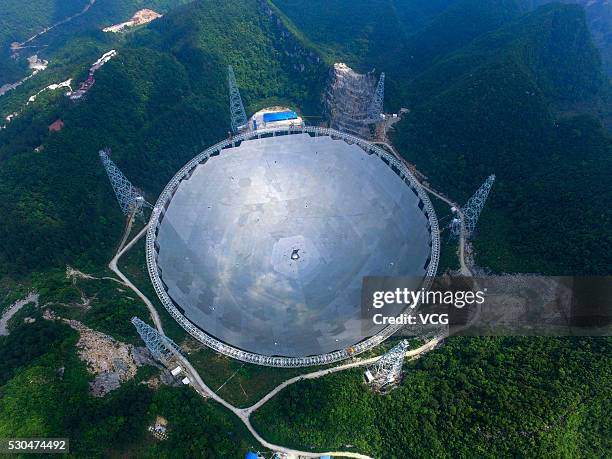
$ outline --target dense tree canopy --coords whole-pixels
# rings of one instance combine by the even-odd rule
[[[608,338],[562,338],[451,338],[442,348],[406,366],[404,379],[400,387],[387,395],[376,395],[363,382],[362,370],[342,373],[319,380],[306,380],[290,387],[273,399],[255,414],[254,425],[272,441],[313,450],[346,449],[369,453],[377,457],[403,458],[466,457],[602,457],[610,453],[612,428],[609,417],[612,370],[610,355],[612,341]]]
[[[134,184],[144,189],[151,202],[180,166],[202,149],[226,136],[229,124],[226,75],[228,63],[234,65],[245,100],[252,110],[264,104],[283,100],[318,112],[319,98],[328,70],[313,53],[301,47],[296,40],[283,35],[277,23],[266,15],[254,0],[240,5],[224,2],[213,7],[206,2],[200,2],[187,11],[177,10],[134,37],[130,44],[119,49],[118,55],[96,74],[96,83],[84,101],[73,104],[59,94],[46,99],[47,103],[29,108],[0,134],[0,190],[7,197],[0,205],[0,211],[4,217],[0,225],[0,273],[23,273],[69,263],[90,266],[107,258],[113,247],[112,234],[118,234],[122,222],[109,185],[97,156],[98,149],[112,147],[114,160]],[[66,124],[62,132],[49,135],[46,127],[60,116]],[[45,149],[40,153],[33,150],[41,143]],[[185,29],[192,30],[193,34],[176,32]]]
[[[151,203],[178,168],[205,147],[225,137],[229,127],[226,69],[232,63],[249,112],[276,103],[290,104],[305,115],[318,115],[331,62],[343,60],[361,71],[387,72],[387,109],[410,108],[391,136],[396,146],[439,189],[462,203],[491,172],[499,177],[481,220],[475,245],[478,263],[495,270],[566,274],[611,272],[612,140],[600,121],[608,87],[581,8],[570,5],[549,5],[527,14],[529,0],[401,0],[353,1],[283,0],[203,0],[176,8],[148,26],[121,36],[104,35],[98,28],[127,18],[139,7],[149,6],[163,12],[185,1],[175,0],[99,0],[89,13],[46,37],[50,68],[0,100],[3,116],[23,107],[26,98],[47,84],[70,78],[82,82],[92,61],[113,47],[119,54],[96,73],[96,83],[85,99],[73,104],[60,91],[43,93],[0,133],[0,287],[9,289],[23,278],[35,284],[46,307],[126,342],[138,342],[129,316],[146,314],[145,307],[109,280],[92,285],[65,278],[66,263],[89,272],[101,272],[111,256],[124,222],[96,152],[111,146],[113,159]],[[440,349],[409,365],[402,387],[384,398],[366,390],[359,370],[295,384],[268,403],[254,418],[258,428],[271,441],[315,450],[352,449],[379,457],[500,457],[504,456],[605,457],[612,451],[610,338],[453,338]],[[37,320],[29,325],[19,316],[9,337],[0,337],[0,437],[70,436],[74,457],[136,456],[141,457],[240,457],[254,441],[234,417],[186,388],[151,389],[136,379],[101,399],[88,395],[89,375],[75,353],[76,333],[66,325],[41,319],[40,311],[29,311]],[[21,37],[84,3],[37,0],[41,6],[29,22],[0,31],[0,42]],[[154,443],[145,428],[158,414],[170,420],[171,432],[167,442]],[[0,58],[0,80],[23,74],[24,68]],[[49,133],[48,126],[59,118],[65,122],[62,132]],[[166,328],[173,337],[185,335],[174,322]],[[147,277],[136,269],[129,276],[145,284]],[[24,13],[14,0],[9,0],[11,14]],[[253,377],[261,373],[250,368],[235,369]],[[93,299],[90,309],[81,306],[82,297]]]
[[[300,0],[277,0],[273,2],[282,12],[286,20],[301,30],[330,61],[346,58],[350,64],[367,71],[374,66],[387,74],[386,108],[396,110],[401,106],[411,109],[391,137],[401,153],[429,178],[429,182],[461,203],[466,201],[488,175],[495,173],[498,179],[481,220],[479,234],[476,242],[477,262],[498,271],[536,272],[553,274],[610,273],[612,238],[608,208],[612,202],[612,187],[604,177],[612,172],[612,138],[596,118],[610,115],[600,108],[609,103],[609,85],[602,73],[600,55],[593,45],[582,8],[576,5],[546,5],[528,14],[530,2],[505,0],[433,2],[426,18],[401,20],[399,12],[411,7],[412,2],[380,1],[385,21],[374,14],[362,14],[356,22],[339,3],[333,7],[318,6],[328,14],[324,15]],[[382,29],[395,30],[393,43],[379,35]],[[368,2],[353,2],[352,15],[368,7]],[[367,44],[367,52],[353,49],[357,43]],[[597,200],[592,197],[592,184],[597,184]],[[353,41],[345,37],[363,37],[363,41]],[[331,34],[332,27],[341,31]]]

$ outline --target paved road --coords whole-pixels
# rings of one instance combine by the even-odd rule
[[[316,379],[332,373],[343,371],[348,369],[370,365],[378,360],[381,356],[361,360],[342,365],[297,376],[280,384],[252,406],[244,409],[237,408],[226,401],[214,392],[206,385],[197,372],[191,365],[186,358],[177,352],[176,357],[183,364],[190,379],[195,382],[194,387],[201,395],[212,398],[239,417],[257,441],[265,447],[272,450],[299,456],[312,457],[326,456],[355,458],[364,459],[371,459],[369,456],[352,452],[344,452],[338,451],[315,453],[297,450],[285,447],[268,442],[256,432],[250,421],[250,415],[288,386],[306,379]],[[416,358],[426,352],[433,350],[440,342],[442,338],[438,336],[418,348],[407,352],[405,357]]]
[[[250,414],[258,409],[286,387],[302,380],[311,379],[316,379],[326,375],[352,368],[367,366],[377,361],[381,356],[360,360],[346,364],[305,374],[300,375],[290,379],[280,384],[252,406],[241,410],[246,413]],[[406,358],[417,358],[424,353],[433,350],[439,344],[442,338],[438,336],[416,349],[407,351]]]
[[[135,292],[142,300],[146,305],[149,310],[152,319],[156,328],[160,333],[164,334],[160,317],[156,309],[150,300],[135,286],[131,282],[118,268],[117,264],[119,259],[129,250],[133,247],[136,242],[145,235],[148,228],[148,223],[130,242],[119,250],[111,261],[108,266],[123,282],[127,286]],[[131,224],[126,227],[127,231],[131,230]]]
[[[121,240],[117,249],[117,252],[120,252],[124,247],[131,232],[135,217],[134,213],[132,213],[128,218],[126,226],[124,229],[124,234]]]
[[[36,293],[29,293],[26,297],[21,300],[16,301],[5,310],[0,319],[0,336],[9,336],[8,323],[13,316],[24,306],[30,303],[34,303],[38,307],[38,303],[39,295]]]

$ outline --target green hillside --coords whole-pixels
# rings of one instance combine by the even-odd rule
[[[320,113],[320,95],[329,69],[266,14],[257,1],[227,1],[222,3],[211,0],[189,5],[113,44],[119,54],[96,73],[96,83],[84,101],[73,104],[60,91],[44,93],[0,134],[0,191],[5,197],[0,206],[0,293],[19,289],[13,279],[41,292],[41,304],[48,304],[63,317],[73,318],[118,338],[138,342],[128,318],[137,313],[144,318],[143,306],[124,291],[104,285],[85,289],[94,302],[89,310],[78,308],[79,292],[63,272],[67,263],[90,273],[103,272],[125,223],[97,155],[100,147],[111,146],[113,158],[135,185],[141,187],[152,203],[170,177],[198,151],[225,137],[229,127],[227,65],[233,64],[249,111],[269,103],[286,102],[299,109]],[[0,338],[0,348],[7,358],[0,368],[0,432],[5,436],[69,436],[74,457],[242,457],[255,441],[237,419],[213,402],[207,402],[189,388],[162,387],[156,391],[141,383],[153,370],[144,367],[136,378],[102,399],[88,395],[91,377],[75,354],[75,333],[66,326],[42,320],[41,312],[28,311],[37,321],[32,325],[23,323],[24,314],[17,317],[11,335]],[[169,419],[170,437],[164,442],[154,441],[146,429],[159,414]],[[66,122],[63,131],[49,135],[46,127],[60,116]],[[56,51],[69,54],[76,41],[71,40]],[[76,40],[94,47],[95,39],[84,35]],[[166,329],[179,328],[173,321]],[[77,73],[82,79],[87,67]],[[32,151],[41,144],[45,150]]]
[[[378,64],[394,58],[400,53],[406,36],[404,27],[391,0],[362,1],[342,0],[337,1],[315,0],[306,2],[302,0],[273,0],[272,4],[276,6],[286,20],[300,31],[307,39],[316,44],[318,49],[329,63],[344,62],[363,71],[368,71]]]
[[[430,20],[455,4],[459,3],[460,0],[432,0],[427,2],[423,2],[419,0],[392,0],[393,7],[401,26],[404,30],[407,36],[415,34],[428,24]]]
[[[584,7],[586,14],[588,24],[594,41],[602,56],[603,67],[609,77],[612,77],[612,41],[610,38],[610,33],[612,29],[612,9],[610,3],[604,0],[528,0],[529,6],[533,8],[555,1],[559,1],[566,3],[578,4]]]
[[[117,232],[120,222],[97,162],[96,151],[105,144],[115,148],[114,158],[131,178],[154,197],[172,173],[198,149],[226,135],[228,123],[225,68],[234,65],[249,112],[276,102],[291,102],[307,114],[320,114],[320,94],[326,82],[327,68],[318,58],[321,51],[328,63],[345,56],[353,66],[383,68],[388,74],[387,107],[409,106],[412,112],[399,126],[394,138],[400,149],[444,191],[463,201],[489,173],[498,173],[499,181],[482,221],[477,247],[482,264],[501,271],[605,272],[609,265],[606,251],[594,247],[593,239],[609,248],[605,209],[610,189],[599,190],[605,199],[589,200],[587,183],[602,179],[609,172],[609,138],[594,121],[583,117],[559,118],[557,110],[582,106],[597,98],[603,83],[598,54],[593,48],[581,8],[569,5],[550,5],[524,16],[521,7],[508,0],[435,2],[408,26],[405,20],[415,3],[381,0],[374,10],[365,2],[314,5],[296,0],[277,0],[274,5],[283,11],[285,23],[299,38],[287,32],[261,1],[219,2],[205,1],[177,8],[159,20],[115,43],[89,32],[53,51],[64,72],[75,66],[62,56],[83,54],[89,58],[113,45],[120,54],[99,73],[98,83],[86,101],[75,106],[56,93],[45,96],[0,134],[0,186],[10,198],[0,204],[9,224],[0,225],[0,273],[25,272],[65,263],[74,255],[84,262],[104,259],[110,248],[109,235]],[[104,20],[96,8],[105,6],[105,15],[125,17],[130,6],[114,7],[103,0],[63,32],[48,35],[48,43]],[[49,137],[46,126],[59,117],[66,119],[66,130]],[[80,64],[77,76],[82,78],[88,64]],[[154,5],[169,7],[168,0],[158,0]],[[43,155],[32,151],[43,143]],[[564,226],[555,222],[561,212]],[[74,165],[66,175],[65,163]],[[581,256],[593,252],[594,260]],[[565,210],[563,202],[574,203]],[[559,234],[552,239],[542,234]]]
[[[269,441],[309,450],[346,450],[369,454],[377,458],[531,457],[564,458],[603,457],[609,455],[611,426],[607,414],[611,407],[609,392],[612,377],[609,356],[612,344],[609,338],[556,339],[552,338],[520,337],[516,338],[451,338],[441,349],[405,366],[405,376],[400,388],[387,395],[374,394],[363,382],[363,372],[357,369],[316,380],[307,380],[291,386],[274,398],[255,413],[253,424]]]
[[[119,54],[96,73],[96,84],[84,100],[74,104],[59,91],[43,93],[0,134],[0,308],[34,288],[47,309],[129,343],[141,343],[129,320],[132,315],[146,316],[145,304],[115,281],[67,278],[66,264],[94,275],[104,273],[125,223],[99,159],[97,150],[108,146],[117,165],[152,203],[172,175],[200,150],[226,137],[229,128],[227,66],[233,64],[249,114],[266,105],[286,103],[306,115],[319,115],[331,63],[343,60],[361,71],[375,69],[387,72],[386,108],[410,108],[391,136],[394,144],[440,190],[463,203],[491,172],[498,178],[481,219],[475,245],[477,264],[495,270],[559,274],[610,273],[612,246],[612,139],[596,115],[608,87],[581,7],[553,4],[528,12],[533,0],[430,0],[284,0],[135,0],[97,0],[91,11],[40,39],[51,67],[0,101],[2,113],[11,113],[44,85],[68,78],[83,80],[93,59],[113,47]],[[312,450],[349,449],[379,457],[610,457],[611,338],[455,338],[447,339],[442,347],[409,364],[402,386],[387,396],[376,396],[365,387],[360,369],[294,384],[265,404],[252,421],[267,441]],[[151,387],[142,383],[158,371],[144,366],[133,380],[102,398],[89,395],[90,375],[76,353],[77,333],[61,321],[44,320],[41,309],[27,306],[8,324],[12,334],[0,338],[0,437],[70,436],[73,457],[239,458],[256,443],[237,417],[186,387]],[[30,14],[15,0],[4,0],[12,13],[4,41],[22,38],[82,3],[38,0],[40,16]],[[274,374],[264,387],[282,376],[270,368],[260,371],[216,357],[215,365],[189,358],[207,371],[226,366],[232,372],[201,376],[219,386],[238,374],[223,390],[239,387],[249,396],[240,383],[253,375]],[[127,18],[144,6],[166,13],[163,18],[120,37],[103,34],[99,28]],[[121,269],[155,302],[146,273],[141,246],[124,259]],[[158,414],[166,417],[172,427],[167,441],[154,441],[146,429]],[[20,75],[23,69],[0,52],[0,79]],[[168,336],[186,336],[177,324],[159,307]],[[49,133],[48,126],[59,118],[66,124],[61,132]]]
[[[320,50],[328,62],[344,62],[359,71],[366,72],[374,68],[387,73],[387,99],[395,106],[404,96],[405,80],[426,68],[433,60],[465,45],[478,36],[495,29],[519,14],[520,9],[514,0],[440,0],[429,2],[424,8],[422,3],[414,0],[365,0],[330,2],[325,1],[281,0],[270,0],[281,12],[281,17],[297,29]]]
[[[589,183],[607,183],[604,177],[612,171],[609,152],[612,148],[610,137],[589,114],[598,111],[606,90],[599,54],[593,45],[582,8],[575,5],[548,5],[525,15],[530,6],[524,2],[500,0],[475,1],[460,0],[430,16],[415,33],[404,37],[401,48],[394,47],[394,58],[387,58],[386,40],[374,38],[369,44],[370,53],[355,64],[365,69],[375,66],[387,73],[386,107],[389,111],[408,106],[411,111],[392,137],[401,152],[429,177],[435,186],[460,201],[466,200],[489,174],[496,173],[499,179],[481,221],[476,247],[480,263],[496,270],[559,273],[609,273],[612,235],[607,207],[612,200],[612,188],[604,185],[598,189],[601,199],[591,200]],[[345,20],[337,15],[320,19],[304,2],[276,0],[276,4],[293,23],[302,25],[309,39],[323,49],[331,50],[329,59],[340,57],[348,50],[335,38],[325,39],[327,24],[335,24],[347,36],[363,28],[361,22]],[[398,14],[384,18],[371,14],[362,18],[375,30],[396,26]],[[381,67],[377,55],[386,57]],[[357,11],[368,2],[357,2]]]
[[[468,44],[473,40],[483,34],[497,29],[517,17],[522,12],[516,0],[461,0],[432,18],[424,29],[413,35],[407,40],[406,51],[409,56],[410,74],[414,74],[423,70],[431,63],[437,59]]]
[[[28,3],[28,9],[24,8],[22,2],[11,0],[4,0],[2,7],[2,15],[0,15],[0,42],[3,46],[16,41],[20,42],[26,39],[45,28],[50,26],[55,23],[82,10],[87,4],[89,0],[33,0]]]
[[[241,458],[254,441],[241,422],[214,402],[204,400],[190,388],[164,386],[155,391],[142,382],[159,371],[151,366],[141,367],[134,378],[103,398],[89,395],[89,383],[92,377],[76,354],[77,333],[66,324],[44,320],[37,311],[35,323],[17,325],[8,337],[0,336],[0,349],[6,357],[0,365],[0,382],[2,389],[0,400],[0,435],[9,438],[19,437],[70,438],[70,457],[104,458],[113,457],[150,457],[161,458],[184,457],[212,457]],[[162,415],[168,420],[170,429],[168,439],[162,442],[153,440],[146,428],[154,422],[156,415]]]
[[[35,104],[0,133],[0,192],[6,197],[0,205],[0,274],[21,273],[72,263],[98,270],[109,257],[124,223],[97,155],[99,149],[107,145],[113,149],[113,158],[131,180],[145,191],[152,202],[175,171],[201,149],[225,137],[229,126],[228,99],[226,78],[227,64],[233,64],[247,104],[251,109],[282,100],[319,114],[319,98],[328,69],[290,37],[281,38],[278,26],[253,1],[227,2],[202,1],[171,13],[148,29],[135,34],[132,41],[118,50],[119,55],[96,74],[96,84],[84,102],[72,104],[60,94],[53,93]],[[63,132],[48,135],[46,126],[59,117],[65,120]],[[45,151],[37,153],[32,150],[42,144]]]
[[[24,8],[23,1],[5,0],[2,4],[2,10],[0,14],[0,85],[17,80],[28,65],[24,62],[16,62],[10,58],[9,50],[11,43],[23,41],[47,27],[81,10],[87,4],[87,0],[34,0],[28,3],[28,8]]]
[[[106,26],[127,20],[138,10],[144,8],[151,8],[161,13],[165,13],[174,7],[188,2],[190,0],[96,0],[84,14],[75,16],[77,13],[81,13],[91,0],[36,0],[28,3],[28,8],[23,8],[23,2],[16,0],[4,0],[0,17],[0,85],[17,81],[27,73],[27,56],[36,53],[53,65],[58,50],[66,46],[72,40],[85,38],[103,42],[112,37],[105,37],[101,29]],[[69,22],[65,22],[50,30],[27,45],[31,48],[23,49],[18,59],[11,59],[9,49],[12,42],[21,42],[51,26],[70,17],[74,17]],[[79,62],[77,50],[76,56],[71,56],[71,62]]]
[[[174,13],[152,25],[149,30],[134,37],[133,46],[147,46],[171,53],[184,64],[197,91],[209,94],[213,92],[215,97],[224,106],[220,113],[227,120],[227,92],[226,88],[227,66],[231,64],[234,68],[248,111],[254,111],[264,105],[275,101],[285,101],[297,104],[302,109],[318,114],[320,110],[320,94],[326,82],[328,70],[314,51],[304,46],[267,14],[264,3],[254,0],[234,0],[225,2],[203,1],[177,9]]]
[[[612,198],[612,187],[606,185],[604,177],[612,171],[610,138],[595,120],[586,116],[556,117],[555,107],[596,98],[603,83],[598,55],[592,47],[581,10],[577,7],[557,5],[543,8],[481,39],[433,66],[414,80],[412,88],[416,107],[394,137],[401,150],[422,169],[434,184],[462,200],[466,199],[490,173],[497,173],[498,182],[482,219],[476,247],[482,263],[499,271],[545,272],[561,274],[609,272],[609,256],[606,248],[612,247],[612,234],[607,230],[609,219],[606,209]],[[592,201],[590,183],[604,183],[599,190],[599,199]],[[566,69],[580,68],[579,72],[562,72]]]
[[[447,54],[414,78],[408,86],[412,103],[416,104],[426,101],[447,90],[455,83],[463,81],[476,70],[491,61],[512,60],[522,67],[521,71],[528,74],[543,92],[547,102],[558,105],[592,99],[601,89],[604,83],[598,53],[592,45],[582,12],[578,7],[553,7],[543,7],[537,13],[522,17],[490,33],[480,36],[468,45],[453,53]]]

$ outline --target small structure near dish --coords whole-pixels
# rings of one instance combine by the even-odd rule
[[[172,376],[176,377],[181,373],[182,369],[180,366],[178,366],[171,371]]]
[[[303,119],[294,111],[287,107],[276,106],[274,107],[270,107],[259,111],[252,116],[249,122],[248,130],[254,131],[260,129],[288,127],[292,127],[301,128],[304,124]]]
[[[156,439],[160,440],[166,440],[168,436],[168,420],[160,416],[157,416],[154,424],[148,427],[149,432],[151,432]]]

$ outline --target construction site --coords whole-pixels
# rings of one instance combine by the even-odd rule
[[[116,24],[103,28],[103,32],[115,33],[119,33],[124,32],[129,29],[135,27],[141,26],[149,23],[163,16],[162,15],[153,10],[145,8],[138,11],[127,21],[117,24]]]
[[[99,59],[94,62],[90,68],[87,78],[83,81],[75,91],[70,91],[65,94],[72,100],[78,100],[84,97],[88,92],[95,84],[95,73],[110,60],[117,55],[116,50],[110,50],[102,55]]]

